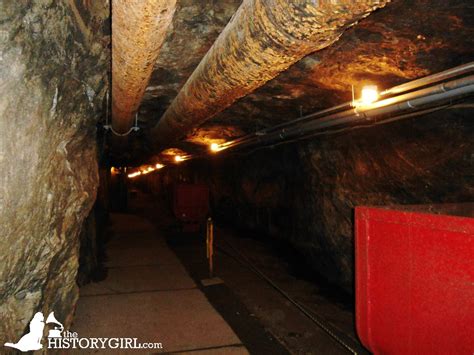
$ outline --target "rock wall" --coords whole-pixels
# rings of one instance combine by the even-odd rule
[[[75,280],[78,267],[79,235],[83,223],[94,201],[98,182],[95,125],[101,113],[106,89],[109,58],[108,0],[90,1],[56,1],[48,0],[20,1],[0,0],[0,244],[0,342],[18,340],[25,330],[34,313],[41,310],[45,315],[54,310],[57,319],[69,327],[78,293]]]
[[[349,292],[353,292],[353,208],[358,205],[383,205],[463,202],[474,200],[474,126],[469,122],[472,108],[455,110],[449,110],[423,117],[316,138],[307,142],[253,152],[247,156],[222,155],[217,161],[196,169],[200,174],[209,177],[215,214],[221,221],[252,230],[264,235],[289,241],[306,259],[317,273]]]
[[[110,171],[104,162],[99,161],[99,180],[96,200],[92,209],[83,224],[79,238],[80,242],[79,261],[79,267],[77,277],[77,283],[79,287],[91,282],[96,282],[104,279],[107,275],[107,271],[104,265],[105,257],[106,230],[109,219],[110,206],[109,203],[110,198],[109,191]]]

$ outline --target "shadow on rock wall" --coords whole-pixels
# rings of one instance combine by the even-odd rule
[[[469,109],[443,111],[443,112],[413,119],[316,138],[302,143],[257,151],[244,156],[223,156],[211,165],[209,172],[214,212],[221,221],[262,233],[268,236],[289,241],[306,259],[316,272],[348,291],[353,293],[353,208],[359,205],[382,205],[462,202],[474,200],[474,144],[472,140],[474,126],[469,121]]]

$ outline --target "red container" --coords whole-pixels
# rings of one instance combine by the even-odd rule
[[[357,330],[362,343],[371,351],[376,354],[474,354],[474,218],[433,214],[434,206],[426,206],[430,211],[422,213],[423,207],[418,206],[412,211],[383,208],[359,207],[355,210],[356,280],[356,316]],[[444,209],[472,216],[473,204],[447,205]]]
[[[206,219],[209,213],[209,189],[207,185],[201,184],[179,183],[174,186],[173,197],[173,209],[175,216],[182,224],[184,230],[189,232],[198,231],[200,226]]]

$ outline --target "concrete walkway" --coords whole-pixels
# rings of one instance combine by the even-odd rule
[[[107,259],[108,277],[103,281],[87,285],[82,288],[74,322],[71,331],[77,332],[79,337],[138,338],[139,342],[163,343],[163,350],[89,350],[88,353],[136,354],[141,353],[153,354],[157,353],[204,354],[249,354],[238,337],[212,306],[187,273],[179,260],[166,244],[165,240],[146,219],[134,215],[122,214],[112,214],[113,237],[107,244]]]

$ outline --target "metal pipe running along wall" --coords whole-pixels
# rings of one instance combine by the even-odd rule
[[[155,148],[162,148],[184,136],[192,129],[226,108],[238,99],[250,93],[308,54],[324,48],[335,42],[345,30],[378,8],[385,6],[391,0],[368,0],[364,1],[344,0],[335,1],[331,0],[244,0],[237,11],[183,87],[151,133]]]
[[[174,15],[177,0],[112,0],[112,7],[112,129],[121,134],[127,133],[133,125],[134,114],[138,109],[160,50],[165,38],[166,33]]]
[[[402,115],[408,112],[414,112],[446,103],[446,101],[459,99],[466,96],[474,94],[474,74],[466,77],[439,84],[416,91],[382,100],[363,108],[353,108],[325,116],[318,119],[308,121],[288,127],[262,134],[252,134],[247,136],[236,144],[230,143],[229,148],[237,148],[242,149],[254,145],[268,145],[278,141],[290,140],[300,137],[305,137],[315,132],[329,128],[359,121],[373,121],[376,117],[383,121],[383,117],[395,118],[389,115]]]

